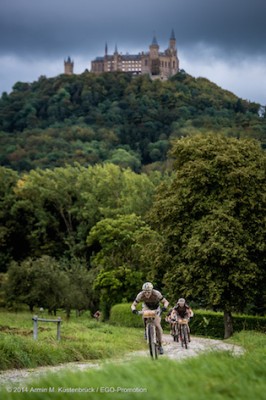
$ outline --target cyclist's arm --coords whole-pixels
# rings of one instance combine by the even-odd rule
[[[143,297],[143,292],[139,292],[141,293],[138,293],[137,297],[136,297],[131,306],[131,310],[134,311],[132,310],[136,310],[136,308],[140,301],[142,301]]]
[[[187,309],[186,313],[185,318],[189,320],[192,315],[193,317],[193,312],[191,308],[188,306],[187,305]]]
[[[169,302],[164,298],[162,298],[161,301],[162,302],[164,307],[167,308],[169,304]]]
[[[135,299],[131,306],[131,310],[134,311],[132,310],[136,310],[136,308],[139,302]]]
[[[175,309],[173,308],[171,311],[170,316],[171,320],[176,320],[177,318],[177,313]]]

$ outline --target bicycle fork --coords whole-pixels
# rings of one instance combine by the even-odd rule
[[[153,332],[152,333],[150,338],[154,344],[157,344],[156,336],[157,338],[156,332],[156,328],[154,324],[148,323],[146,325],[146,339],[148,344],[149,342],[149,332]]]

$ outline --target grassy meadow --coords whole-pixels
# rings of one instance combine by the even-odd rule
[[[38,322],[38,339],[33,341],[33,327],[32,314],[28,312],[10,313],[4,311],[0,313],[0,371],[15,368],[33,368],[38,366],[53,365],[74,361],[97,360],[119,357],[124,354],[131,351],[144,349],[145,345],[138,329],[118,327],[99,322],[89,317],[87,312],[80,317],[72,316],[67,322],[62,315],[61,338],[59,342],[56,339],[57,323],[50,323]],[[52,317],[47,314],[38,315],[43,318],[55,319],[58,317]]]
[[[245,353],[240,356],[234,356],[229,352],[211,352],[180,361],[170,360],[163,356],[156,361],[145,358],[137,358],[131,361],[121,361],[120,356],[129,351],[146,348],[140,329],[116,327],[94,321],[84,315],[78,318],[72,317],[69,322],[63,321],[61,343],[56,341],[56,327],[52,324],[43,324],[37,341],[32,340],[32,323],[30,314],[0,314],[1,333],[0,338],[0,355],[1,369],[16,367],[32,367],[40,365],[58,364],[62,362],[101,359],[102,361],[100,368],[83,371],[64,370],[43,376],[33,381],[29,380],[21,384],[2,388],[0,394],[4,400],[25,399],[79,399],[77,398],[112,400],[144,399],[149,400],[223,400],[227,399],[244,400],[264,400],[266,389],[266,336],[261,333],[245,331],[236,334],[228,341],[244,347]]]
[[[234,356],[229,352],[212,352],[193,358],[189,358],[182,361],[175,361],[162,357],[155,362],[148,358],[143,359],[139,358],[131,362],[103,363],[101,368],[79,372],[69,371],[46,375],[37,381],[25,383],[19,387],[17,386],[11,389],[3,388],[1,392],[5,394],[5,400],[24,399],[56,399],[60,400],[84,398],[88,399],[119,400],[143,399],[148,400],[223,400],[227,399],[244,400],[264,400],[266,388],[266,340],[265,335],[248,332],[241,332],[234,337],[233,342],[245,346],[246,352],[241,356]]]

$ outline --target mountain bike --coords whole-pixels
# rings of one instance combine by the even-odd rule
[[[173,341],[175,342],[179,342],[179,333],[178,324],[177,320],[172,320],[171,322],[172,326],[172,330],[170,331],[172,331]]]
[[[181,345],[183,347],[188,348],[188,344],[190,340],[190,335],[188,325],[188,319],[179,319],[178,322],[178,335],[180,339]]]
[[[142,310],[144,311],[139,311],[139,314],[142,315],[145,320],[145,326],[147,342],[149,346],[150,354],[150,355],[153,359],[157,359],[158,355],[158,347],[159,347],[156,329],[155,323],[155,319],[156,315],[160,315],[160,311],[159,313],[158,310]]]

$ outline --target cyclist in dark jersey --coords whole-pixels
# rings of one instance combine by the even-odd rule
[[[169,303],[160,292],[154,289],[152,283],[146,282],[143,286],[141,292],[137,296],[131,306],[132,313],[138,314],[136,307],[140,302],[144,302],[142,306],[143,310],[152,310],[165,311],[169,304]],[[162,337],[163,331],[161,325],[161,317],[157,314],[155,318],[155,323],[159,345],[159,350],[160,354],[163,354],[162,341]],[[160,303],[164,304],[163,305],[162,309],[160,309]],[[144,322],[145,324],[145,319]]]
[[[193,313],[191,309],[187,303],[186,302],[184,298],[180,298],[176,304],[173,309],[173,312],[176,314],[177,320],[180,319],[187,319],[189,320],[193,315]]]
[[[184,298],[180,298],[176,304],[168,314],[168,320],[171,324],[171,329],[172,327],[173,329],[172,323],[173,321],[177,321],[177,322],[182,319],[186,319],[189,321],[191,317],[193,317],[194,314],[191,308],[186,302]],[[190,334],[190,329],[188,324],[188,331]],[[171,330],[171,335],[172,333],[172,329]],[[189,340],[190,342],[190,338],[189,336]]]

